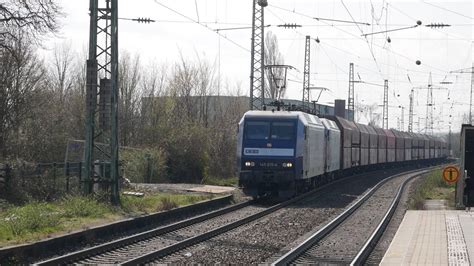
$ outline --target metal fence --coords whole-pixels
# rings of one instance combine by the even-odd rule
[[[17,196],[21,196],[39,199],[47,199],[56,197],[64,194],[79,193],[82,182],[81,178],[83,170],[83,162],[66,162],[64,163],[43,163],[35,164],[25,163],[17,164],[13,166],[8,164],[0,164],[0,190],[3,190],[3,195]],[[14,195],[21,192],[24,195]]]

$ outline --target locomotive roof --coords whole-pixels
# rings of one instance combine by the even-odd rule
[[[267,111],[253,110],[245,113],[245,117],[275,117],[296,118],[304,113],[297,111]]]

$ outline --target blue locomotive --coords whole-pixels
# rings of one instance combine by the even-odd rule
[[[239,183],[245,194],[255,197],[270,193],[281,198],[287,198],[321,184],[328,182],[341,175],[389,165],[434,161],[447,157],[448,153],[446,142],[442,139],[430,136],[393,130],[386,130],[356,123],[337,116],[329,116],[321,117],[298,111],[250,111],[245,113],[239,124],[237,152]]]

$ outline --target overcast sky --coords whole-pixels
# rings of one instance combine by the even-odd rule
[[[427,86],[430,71],[435,85],[445,87],[449,90],[435,90],[435,131],[448,131],[447,123],[452,120],[454,132],[459,130],[462,114],[467,113],[469,108],[470,74],[452,74],[450,71],[471,67],[474,14],[472,1],[412,1],[294,0],[268,0],[269,5],[265,10],[265,24],[273,25],[265,30],[272,31],[277,37],[286,64],[294,66],[297,70],[290,72],[286,98],[302,99],[302,84],[294,81],[301,81],[304,61],[304,39],[306,34],[319,39],[321,43],[311,42],[311,84],[326,87],[332,91],[323,93],[320,102],[332,102],[338,98],[347,99],[349,63],[355,63],[356,80],[383,85],[383,79],[388,79],[390,86],[389,101],[390,127],[397,127],[397,118],[402,111],[396,106],[405,105],[405,131],[408,126],[409,93],[412,87]],[[221,31],[221,37],[213,29],[251,26],[252,0],[231,0],[119,0],[119,17],[124,18],[148,17],[158,22],[150,24],[141,24],[125,20],[119,20],[119,50],[139,55],[144,64],[152,60],[162,64],[178,62],[180,53],[191,60],[201,57],[220,70],[224,80],[233,85],[240,84],[245,93],[249,94],[250,48],[251,33],[249,29]],[[48,41],[46,47],[52,48],[55,43],[70,42],[77,52],[87,47],[89,23],[88,9],[89,1],[79,1],[61,0],[66,16],[62,20],[62,28],[59,36]],[[355,84],[356,104],[383,104],[383,87],[359,83]],[[415,103],[415,121],[426,116],[426,98],[427,90],[417,89]],[[423,26],[399,31],[362,37],[361,34],[412,26],[419,19]],[[370,26],[351,23],[334,22],[311,19],[314,17],[369,23]],[[295,29],[286,29],[276,26],[284,23],[297,23],[303,27]],[[452,27],[432,29],[424,26],[433,23],[446,23]],[[313,101],[317,98],[317,92],[312,92]],[[415,65],[417,60],[421,60],[421,65]],[[453,84],[439,84],[444,81]],[[199,21],[201,25],[190,20]]]

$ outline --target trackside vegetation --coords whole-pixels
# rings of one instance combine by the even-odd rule
[[[207,185],[224,186],[237,186],[238,184],[238,178],[236,177],[224,178],[206,177],[205,177],[202,182],[202,183]]]
[[[435,170],[423,176],[420,184],[410,201],[409,205],[410,209],[415,209],[419,210],[423,209],[424,201],[433,199],[446,200],[448,203],[448,207],[454,207],[454,202],[455,184],[450,184],[443,180],[442,175],[442,170]]]
[[[8,246],[22,243],[34,241],[70,232],[88,228],[109,222],[148,213],[163,211],[209,199],[213,197],[212,195],[202,194],[181,194],[161,193],[148,195],[142,197],[126,196],[124,194],[121,198],[121,207],[115,207],[91,197],[73,196],[68,196],[53,202],[30,202],[20,206],[15,206],[10,204],[5,201],[0,201],[0,247]]]

